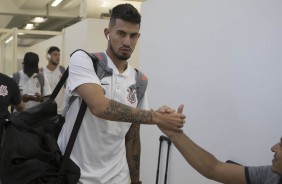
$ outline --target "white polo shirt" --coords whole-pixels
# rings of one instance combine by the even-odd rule
[[[31,77],[28,77],[22,70],[18,72],[20,73],[20,75],[19,84],[18,84],[20,89],[21,95],[26,94],[31,95],[35,95],[33,94],[38,93],[43,96],[46,96],[51,94],[51,89],[47,78],[44,75],[44,81],[43,94],[41,94],[41,86],[38,79],[37,74],[38,73],[34,73]],[[24,102],[25,108],[29,108],[34,106],[40,103],[41,102],[29,101],[25,103]]]
[[[129,171],[126,158],[125,139],[126,134],[132,123],[110,121],[99,118],[92,114],[88,108],[87,110],[72,151],[71,158],[81,169],[81,175],[79,183],[88,184],[129,184]],[[78,51],[70,58],[69,69],[69,76],[66,89],[66,98],[77,94],[75,89],[82,84],[87,83],[93,83],[101,85],[105,90],[105,95],[106,97],[133,107],[137,107],[137,97],[135,91],[130,91],[129,86],[136,83],[135,78],[136,73],[135,69],[129,66],[121,75],[109,57],[108,60],[108,66],[113,69],[113,75],[105,78],[100,81],[95,73],[91,59],[82,51]],[[72,104],[66,114],[66,120],[58,139],[58,143],[63,153],[64,152],[81,103],[81,99],[77,98]],[[148,109],[147,98],[145,94],[140,107],[144,109]]]
[[[60,79],[61,79],[62,75],[59,65],[58,65],[56,69],[53,71],[49,70],[46,66],[43,68],[43,73],[46,78],[47,76],[50,86],[51,90],[53,91],[55,88]],[[55,100],[57,104],[57,112],[58,114],[62,114],[64,107],[64,97],[65,87],[63,86],[59,92]]]

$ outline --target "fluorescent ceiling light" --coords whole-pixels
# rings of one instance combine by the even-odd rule
[[[36,17],[32,19],[31,18],[30,22],[37,23],[41,23],[46,21],[48,19],[46,18],[40,17]]]
[[[111,3],[107,1],[103,1],[102,5],[100,6],[103,7],[108,7],[112,4]]]
[[[50,5],[53,7],[55,7],[59,5],[62,1],[63,0],[56,0]]]
[[[5,42],[7,44],[13,40],[13,37],[12,36],[8,38]]]
[[[23,28],[25,29],[29,29],[28,30],[34,29],[34,24],[31,24],[30,23],[26,24],[27,25]]]

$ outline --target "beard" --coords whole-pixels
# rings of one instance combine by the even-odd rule
[[[51,60],[50,62],[51,64],[56,66],[59,65],[59,62],[56,62]]]
[[[115,56],[116,57],[120,60],[125,61],[126,61],[132,56],[130,55],[125,55],[127,56],[121,55],[120,55],[116,52],[114,50],[111,44],[110,45],[110,49]]]

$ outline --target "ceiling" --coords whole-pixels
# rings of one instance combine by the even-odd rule
[[[55,0],[0,0],[0,38],[5,35],[8,30],[15,28],[17,28],[19,32],[23,29],[26,24],[29,23],[32,18],[39,16],[47,18],[48,19],[44,23],[36,24],[36,27],[32,30],[40,30],[33,34],[28,34],[25,30],[25,34],[21,35],[18,35],[18,46],[23,46],[27,47],[54,36],[57,32],[61,32],[65,28],[85,18],[107,18],[109,14],[110,9],[117,4],[129,2],[135,6],[140,6],[140,3],[144,0],[131,0],[127,1],[121,0],[64,0],[56,7],[51,7],[51,3]],[[51,35],[38,34],[39,31],[48,31]],[[30,31],[29,33],[35,32],[35,31]]]

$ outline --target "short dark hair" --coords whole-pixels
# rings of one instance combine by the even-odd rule
[[[61,52],[60,51],[60,49],[59,48],[55,46],[51,46],[47,51],[48,54],[50,54],[55,51]]]
[[[33,52],[28,52],[24,55],[23,64],[23,69],[24,73],[38,73],[39,69],[38,66],[39,61],[39,57],[38,54],[37,54]]]
[[[126,3],[124,4],[120,4],[114,7],[111,12],[110,21],[110,26],[113,26],[115,23],[116,19],[120,19],[134,24],[141,24],[141,16],[138,11],[133,5]]]

